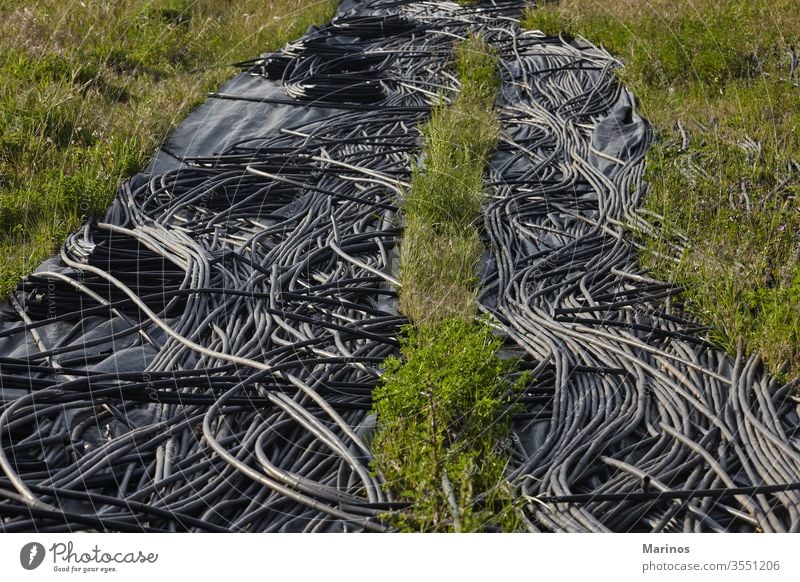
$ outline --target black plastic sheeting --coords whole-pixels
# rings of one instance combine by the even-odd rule
[[[729,357],[705,343],[703,327],[685,316],[670,300],[677,290],[640,272],[627,227],[654,228],[636,210],[643,192],[643,157],[651,137],[630,96],[614,79],[615,59],[582,40],[552,38],[519,29],[520,2],[486,2],[467,8],[448,2],[344,1],[335,20],[277,51],[238,65],[243,70],[186,119],[142,173],[121,187],[106,216],[68,237],[60,254],[23,281],[0,315],[0,528],[4,531],[386,531],[385,513],[397,506],[370,467],[371,394],[405,319],[396,312],[396,248],[403,231],[398,206],[420,152],[419,127],[433,104],[456,93],[459,84],[446,67],[453,42],[479,30],[501,55],[503,136],[487,177],[482,307],[536,378],[523,397],[508,446],[510,478],[522,499],[528,531],[797,531],[800,463],[794,388],[764,374],[757,358]]]

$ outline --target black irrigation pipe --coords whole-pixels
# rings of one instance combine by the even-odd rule
[[[270,97],[212,92],[212,99],[261,102],[267,115],[308,107],[305,121],[240,138],[221,151],[187,156],[171,150],[180,167],[124,183],[104,219],[91,221],[65,241],[59,257],[19,283],[13,300],[0,309],[0,531],[385,531],[384,513],[412,509],[391,499],[370,464],[371,396],[406,318],[397,312],[397,246],[403,233],[399,206],[422,145],[418,126],[429,118],[433,106],[456,95],[457,81],[445,66],[454,41],[478,30],[501,56],[503,137],[488,170],[482,232],[488,251],[481,269],[480,306],[504,337],[504,348],[535,376],[512,416],[508,478],[525,501],[525,522],[530,531],[800,531],[800,422],[792,384],[767,375],[757,358],[730,357],[709,343],[705,327],[681,311],[675,287],[641,273],[629,231],[655,228],[635,208],[643,193],[643,156],[653,136],[612,73],[618,63],[604,51],[582,41],[522,31],[516,22],[524,3],[514,0],[459,7],[451,3],[374,0],[274,52],[239,64]]]
[[[30,486],[32,491],[55,498],[83,500],[99,506],[106,505],[123,508],[133,513],[148,515],[168,521],[176,521],[180,524],[197,527],[209,532],[227,532],[227,529],[196,518],[192,516],[165,510],[147,504],[129,500],[123,500],[113,497],[60,488],[42,487],[35,485]]]
[[[353,103],[338,103],[332,104],[325,101],[296,101],[289,99],[263,97],[263,98],[246,97],[222,93],[213,92],[208,94],[209,98],[221,100],[229,100],[281,105],[287,105],[305,108],[310,107],[316,107],[328,109],[336,109],[352,111],[372,111],[375,109],[374,105],[368,105]],[[396,113],[416,112],[421,113],[426,113],[430,111],[430,107],[417,106],[388,105],[383,107],[381,111]]]
[[[705,497],[719,499],[743,495],[753,496],[762,494],[781,493],[800,490],[800,481],[788,484],[756,486],[708,489],[673,490],[650,492],[611,494],[578,494],[555,496],[548,496],[537,498],[538,503],[588,503],[609,501],[624,502],[652,502],[656,503],[663,500],[671,500],[676,499],[685,500]]]

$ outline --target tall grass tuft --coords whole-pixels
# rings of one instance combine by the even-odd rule
[[[476,268],[483,249],[476,221],[479,216],[484,195],[483,178],[487,159],[496,144],[499,132],[499,123],[492,111],[499,85],[494,52],[480,37],[472,36],[456,47],[454,62],[461,84],[460,91],[451,107],[441,105],[434,110],[431,120],[421,128],[425,144],[422,166],[415,169],[410,190],[403,203],[406,226],[400,257],[400,309],[416,322],[429,322],[450,317],[469,317],[474,311],[474,299],[477,288]]]

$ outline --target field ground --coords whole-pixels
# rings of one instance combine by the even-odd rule
[[[338,3],[333,0],[132,0],[124,2],[89,0],[79,2],[0,0],[0,293],[12,290],[19,277],[29,272],[57,248],[66,235],[78,226],[83,217],[104,212],[120,179],[139,170],[171,129],[213,89],[234,73],[229,64],[275,49],[304,32],[310,24],[328,21]]]
[[[642,260],[648,269],[685,287],[683,297],[690,310],[713,325],[716,341],[733,351],[740,336],[749,350],[759,352],[775,372],[787,361],[794,376],[800,371],[800,182],[800,22],[794,0],[647,0],[565,0],[528,11],[525,26],[551,33],[579,34],[614,53],[626,64],[621,79],[637,95],[643,113],[655,126],[659,141],[648,154],[648,180],[652,188],[645,201],[645,215],[658,229],[638,234],[645,247]]]

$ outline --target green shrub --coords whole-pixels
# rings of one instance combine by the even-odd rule
[[[400,256],[400,306],[415,325],[407,327],[401,340],[401,358],[388,358],[381,384],[373,393],[378,422],[373,448],[376,470],[382,472],[395,499],[412,504],[409,510],[392,515],[396,526],[405,531],[455,531],[516,530],[518,516],[511,487],[504,478],[508,455],[499,444],[509,427],[509,410],[528,377],[510,380],[516,362],[500,359],[496,354],[501,342],[486,323],[475,321],[478,260],[483,249],[477,225],[483,199],[483,176],[488,156],[495,146],[500,125],[492,110],[499,85],[494,52],[479,38],[473,36],[456,46],[454,63],[462,88],[451,106],[437,108],[421,132],[425,138],[424,165],[414,171],[410,191],[403,202],[405,226]]]
[[[380,385],[374,392],[374,407],[380,421],[374,440],[375,464],[385,477],[397,500],[412,502],[410,510],[395,516],[397,525],[405,531],[483,531],[494,527],[513,532],[519,525],[511,487],[504,478],[507,461],[501,442],[509,427],[509,414],[516,398],[528,381],[527,374],[513,381],[514,361],[497,358],[501,340],[483,323],[452,318],[434,324],[407,328],[401,343],[402,358],[388,358]]]

